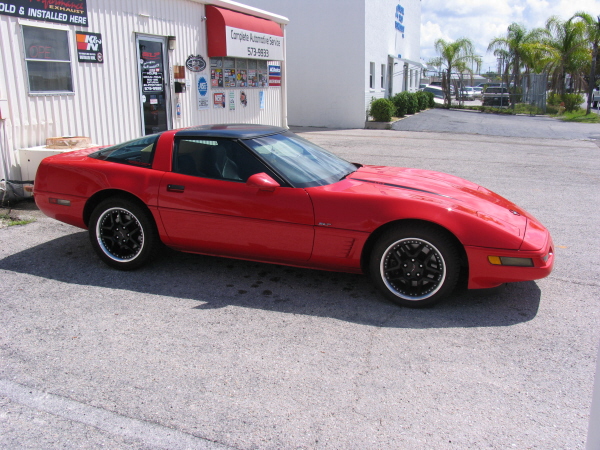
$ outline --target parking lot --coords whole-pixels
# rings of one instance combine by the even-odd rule
[[[397,307],[380,296],[366,277],[178,253],[169,250],[151,265],[133,272],[117,272],[103,265],[94,254],[85,231],[40,216],[31,224],[0,229],[0,448],[223,449],[584,449],[599,338],[600,257],[597,251],[600,217],[597,206],[600,189],[599,125],[591,125],[580,135],[530,137],[463,132],[456,123],[452,130],[338,130],[298,129],[304,137],[349,160],[369,164],[407,166],[452,173],[492,189],[534,214],[552,233],[556,247],[556,266],[550,277],[536,282],[516,283],[485,291],[462,291],[432,309],[415,310]],[[455,111],[443,119],[428,111],[402,122],[409,127],[412,120],[461,121],[468,113]],[[537,122],[521,122],[534,131]]]

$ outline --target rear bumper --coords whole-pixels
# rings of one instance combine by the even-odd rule
[[[74,226],[86,229],[87,227],[83,221],[83,212],[87,199],[85,198],[69,195],[52,193],[34,190],[34,200],[39,209],[47,216]]]
[[[476,247],[465,247],[468,259],[469,267],[469,274],[468,289],[474,289],[489,288],[498,286],[504,283],[511,282],[529,281],[543,278],[549,275],[553,269],[554,261],[554,245],[549,234],[545,244],[540,250],[530,251],[501,250],[488,248]],[[521,258],[530,258],[533,262],[533,267],[521,267],[490,264],[488,257],[490,256]]]

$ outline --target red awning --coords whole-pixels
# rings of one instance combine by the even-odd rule
[[[283,31],[280,26],[276,22],[221,8],[210,5],[206,5],[207,31],[208,57],[214,57],[227,56],[226,29],[227,26],[253,32],[283,37]]]

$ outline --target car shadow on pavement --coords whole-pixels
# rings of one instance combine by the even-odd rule
[[[391,303],[382,296],[366,276],[295,268],[285,266],[181,253],[165,248],[152,263],[135,271],[124,272],[109,268],[98,259],[90,245],[87,232],[75,232],[52,240],[0,260],[0,269],[83,286],[92,286],[193,300],[199,303],[191,310],[204,310],[232,306],[330,318],[373,326],[399,328],[492,327],[513,325],[531,320],[537,315],[541,293],[535,282],[512,283],[494,289],[475,291],[461,290],[433,308],[419,309],[402,308]]]

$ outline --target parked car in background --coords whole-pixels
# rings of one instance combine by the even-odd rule
[[[100,259],[113,268],[130,271],[150,261],[161,243],[180,251],[317,269],[369,274],[384,296],[400,305],[416,307],[429,305],[450,294],[462,279],[473,289],[494,287],[506,282],[527,281],[545,277],[551,272],[555,258],[552,240],[546,228],[529,213],[495,193],[459,177],[427,170],[350,163],[280,127],[240,124],[198,126],[146,136],[119,145],[67,152],[41,160],[33,188],[36,204],[48,216],[89,231],[90,242]],[[98,269],[80,260],[86,271]]]
[[[483,89],[484,88],[480,87],[475,86],[474,88],[473,86],[474,96],[476,98],[480,98],[482,97],[482,93]]]
[[[430,92],[433,93],[434,97],[439,99],[443,99],[444,98],[444,94],[442,88],[437,86],[429,85],[419,90],[426,92]]]
[[[507,87],[487,87],[483,92],[483,106],[510,106],[510,96]]]
[[[472,87],[463,87],[459,92],[459,96],[458,96],[460,100],[466,100],[470,101],[475,99],[475,95],[474,90]]]
[[[440,81],[435,81],[428,84],[431,86],[435,86],[441,88],[442,88],[442,82]],[[453,85],[450,85],[450,91],[453,96],[455,92],[455,89]]]

